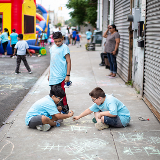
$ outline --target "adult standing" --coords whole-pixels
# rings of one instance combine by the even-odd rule
[[[18,38],[18,34],[17,34],[15,29],[13,29],[11,34],[10,35],[10,47],[12,47],[12,53],[11,58],[13,56],[14,52],[14,48],[16,44],[18,41],[17,36]]]
[[[86,33],[87,43],[90,43],[90,41],[92,33],[89,28],[87,32],[86,30]]]
[[[116,26],[113,24],[114,25],[109,25],[107,30],[106,31],[103,35],[104,38],[106,38],[105,52],[107,53],[108,58],[110,65],[110,72],[109,76],[114,77],[116,76],[117,72],[117,65],[116,56],[118,53],[118,49],[120,41],[120,36],[117,29],[116,30]]]
[[[7,55],[7,50],[6,50],[8,43],[8,39],[9,33],[7,28],[4,28],[4,33],[1,34],[0,37],[2,40],[2,44],[4,52],[5,58]]]

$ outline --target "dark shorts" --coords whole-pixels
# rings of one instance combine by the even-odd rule
[[[90,40],[92,38],[87,38],[87,40]]]
[[[104,123],[110,126],[116,127],[119,128],[124,127],[122,124],[120,119],[119,116],[113,117],[104,116]]]
[[[42,120],[42,115],[39,115],[32,117],[28,125],[30,128],[36,128],[36,126],[41,125],[43,125]]]

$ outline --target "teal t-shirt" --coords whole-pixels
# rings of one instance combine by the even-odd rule
[[[101,110],[102,112],[106,111],[110,111],[108,112],[113,115],[118,115],[120,119],[122,124],[124,127],[127,126],[130,121],[130,113],[126,106],[120,101],[116,98],[110,95],[106,95],[106,97],[104,103],[98,106],[95,102],[89,109],[94,112],[97,112]]]
[[[39,115],[43,115],[50,118],[51,119],[52,119],[52,115],[54,115],[60,113],[58,110],[56,105],[52,98],[48,95],[39,100],[34,103],[29,110],[26,115],[25,121],[26,125],[28,125],[32,117]]]
[[[11,33],[10,35],[11,41],[11,45],[16,44],[18,41],[17,36],[18,38],[18,34],[16,33]]]
[[[92,32],[90,31],[86,31],[86,36],[87,34],[86,38],[89,39],[91,38]]]
[[[59,47],[56,46],[58,45],[53,45],[50,49],[50,70],[49,85],[53,85],[61,83],[65,78],[67,73],[67,66],[66,57],[65,59],[66,54],[70,54],[70,52],[68,46],[65,44],[63,44]]]
[[[2,43],[9,41],[8,40],[8,34],[9,33],[5,32],[1,34],[0,37],[2,41]]]
[[[48,39],[46,38],[47,36],[47,34],[45,33],[41,33],[42,37],[42,40]]]

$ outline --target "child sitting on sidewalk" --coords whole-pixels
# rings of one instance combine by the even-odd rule
[[[34,103],[29,110],[26,115],[25,121],[26,125],[30,127],[31,128],[37,128],[38,130],[47,131],[52,127],[50,126],[60,126],[59,122],[56,121],[60,119],[65,119],[73,116],[73,111],[71,111],[67,114],[61,114],[61,110],[62,110],[61,106],[58,106],[57,108],[57,104],[62,100],[65,95],[65,93],[61,87],[62,86],[52,86],[51,90],[50,91],[50,95],[48,95]]]
[[[28,44],[27,42],[23,40],[23,34],[19,34],[18,36],[18,40],[20,40],[16,43],[13,56],[15,56],[16,51],[17,49],[17,66],[15,72],[15,74],[18,74],[22,72],[19,72],[19,69],[21,61],[22,60],[25,66],[28,71],[29,75],[30,74],[32,73],[30,68],[26,59],[26,49],[27,51],[31,57],[32,55],[29,50],[28,48],[29,48]]]
[[[108,126],[119,127],[125,127],[129,124],[130,120],[130,113],[126,106],[120,101],[114,97],[110,95],[105,95],[105,92],[99,87],[94,88],[89,94],[91,96],[92,100],[94,103],[91,107],[87,109],[82,113],[78,116],[73,117],[73,120],[77,120],[85,116],[94,112],[95,117],[97,122],[95,125],[95,127],[99,130],[101,130],[110,127]]]

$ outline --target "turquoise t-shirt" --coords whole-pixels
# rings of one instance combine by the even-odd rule
[[[42,40],[45,40],[46,39],[46,35],[48,34],[44,33],[41,33],[42,37]]]
[[[52,115],[54,115],[60,113],[58,110],[56,105],[52,98],[48,95],[39,100],[34,103],[29,110],[26,115],[25,121],[26,125],[28,125],[32,117],[39,115],[43,115],[50,118],[51,119],[52,119]]]
[[[86,31],[86,33],[87,37],[85,38],[90,39],[91,38],[92,32],[90,31]]]
[[[110,114],[114,115],[118,115],[120,119],[122,124],[124,127],[127,126],[130,121],[130,113],[126,106],[120,101],[116,98],[110,95],[106,95],[106,97],[104,103],[98,106],[95,102],[89,109],[94,112],[98,112],[100,109],[103,113],[105,111],[109,111]]]
[[[47,34],[45,32],[44,35],[45,39],[48,39]]]
[[[50,70],[49,85],[53,85],[61,83],[65,78],[67,73],[67,66],[66,57],[65,59],[66,54],[70,54],[70,52],[68,46],[65,44],[63,44],[59,47],[56,46],[58,45],[53,45],[50,49]]]
[[[18,34],[16,33],[11,33],[10,35],[11,41],[11,45],[16,44],[18,41],[17,36],[18,38]]]
[[[6,42],[7,40],[8,42],[8,34],[9,33],[5,32],[1,34],[0,37],[2,39],[2,43]]]

